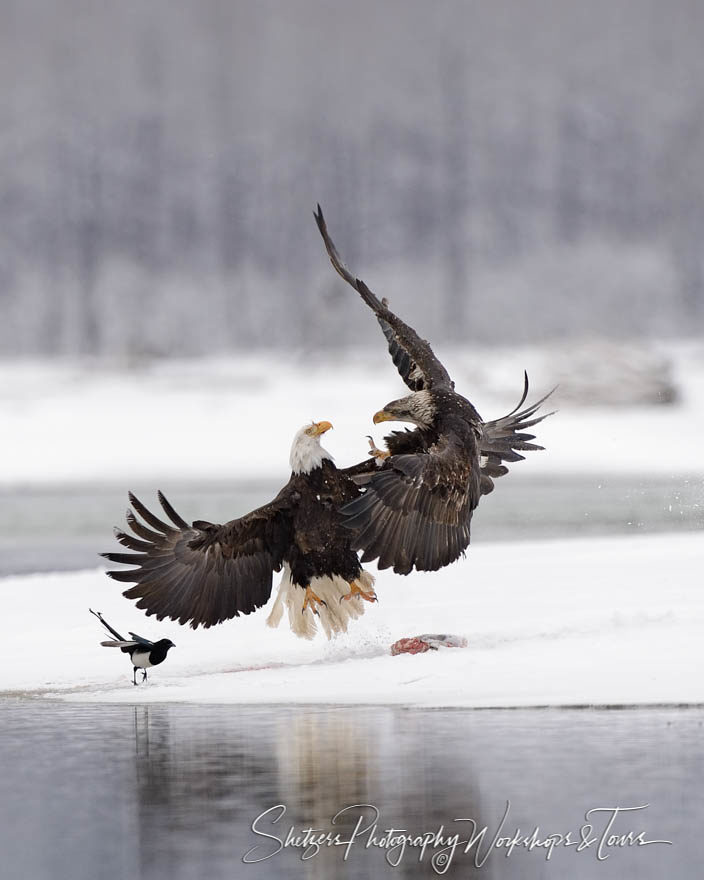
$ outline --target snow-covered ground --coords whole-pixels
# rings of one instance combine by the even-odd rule
[[[167,621],[146,618],[121,596],[119,585],[98,571],[17,577],[0,581],[3,598],[3,661],[0,665],[0,692],[39,695],[77,701],[253,703],[364,703],[462,707],[607,704],[703,703],[704,693],[701,670],[704,665],[704,540],[697,534],[608,539],[476,545],[463,560],[440,572],[402,578],[383,571],[376,582],[380,603],[369,607],[346,635],[328,643],[321,635],[311,642],[298,640],[284,626],[274,631],[265,626],[266,609],[208,630],[194,631]],[[170,637],[177,645],[163,665],[152,670],[147,685],[132,686],[130,661],[119,652],[99,647],[103,629],[87,610],[98,609],[120,631],[133,630],[149,638]],[[468,648],[391,657],[388,648],[398,637],[445,631],[467,637]]]
[[[243,357],[236,360],[168,362],[130,370],[75,364],[0,364],[0,484],[23,484],[162,481],[166,491],[170,479],[188,480],[287,477],[288,452],[293,433],[309,419],[330,420],[337,430],[326,436],[326,445],[341,465],[357,462],[367,454],[366,434],[372,433],[379,443],[385,426],[375,427],[370,418],[384,403],[407,393],[381,345],[370,354],[337,361],[280,355]],[[704,434],[704,345],[668,346],[663,352],[672,364],[672,379],[681,396],[676,404],[629,407],[578,406],[558,389],[550,406],[560,413],[537,427],[538,439],[547,449],[514,469],[532,475],[568,473],[702,474],[701,439]],[[529,369],[532,401],[563,378],[570,347],[559,349],[477,352],[441,351],[460,391],[470,398],[484,418],[494,418],[510,411],[521,393],[523,368]],[[614,374],[614,383],[623,381],[623,373]]]
[[[401,578],[384,571],[376,584],[380,600],[338,640],[301,642],[283,627],[273,632],[264,625],[267,610],[199,632],[145,617],[100,570],[3,578],[3,661],[0,665],[0,692],[41,694],[75,700],[138,701],[396,703],[427,706],[494,706],[704,702],[702,678],[704,610],[704,535],[692,534],[473,545],[466,558],[442,572]],[[324,443],[342,465],[367,455],[366,432],[382,437],[370,420],[375,409],[406,392],[384,352],[339,362],[258,356],[223,361],[167,363],[127,371],[82,365],[0,364],[0,485],[161,482],[168,495],[169,481],[288,477],[288,449],[294,432],[308,419],[329,419],[336,426]],[[559,414],[538,426],[538,439],[547,449],[512,468],[512,475],[609,474],[704,476],[701,453],[704,430],[704,345],[693,343],[668,348],[678,400],[672,405],[580,407],[555,394]],[[558,359],[543,350],[484,353],[441,352],[458,384],[487,419],[510,411],[520,394],[524,366],[532,377],[531,401],[559,380]],[[99,647],[102,632],[87,607],[98,609],[120,630],[173,639],[178,646],[145,686],[132,687],[127,657]],[[467,637],[468,648],[390,657],[389,647],[398,637],[447,631]]]

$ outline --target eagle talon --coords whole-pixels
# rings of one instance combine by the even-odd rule
[[[389,451],[384,451],[377,448],[374,439],[369,435],[367,435],[370,447],[369,455],[374,457],[379,462],[386,460],[391,454]]]
[[[370,602],[378,602],[378,598],[373,590],[363,591],[355,580],[350,583],[350,592],[340,597],[340,601],[351,599],[353,596],[358,595],[364,600]]]
[[[327,607],[327,603],[314,593],[310,586],[305,589],[305,596],[302,609],[303,614],[306,610],[309,605],[314,613],[319,616],[317,605],[322,605]]]

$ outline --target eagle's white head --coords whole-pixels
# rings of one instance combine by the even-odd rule
[[[334,457],[320,445],[320,437],[334,426],[328,421],[312,422],[305,426],[296,433],[292,444],[289,461],[293,473],[309,473],[320,466],[325,459],[332,461]]]

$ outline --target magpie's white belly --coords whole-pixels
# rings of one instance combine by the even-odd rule
[[[132,660],[133,666],[140,668],[150,668],[152,665],[149,659],[149,651],[134,651],[131,658]]]

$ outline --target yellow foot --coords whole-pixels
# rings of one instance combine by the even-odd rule
[[[318,615],[317,605],[325,605],[327,608],[327,603],[314,593],[310,586],[306,588],[304,601],[302,609],[302,613],[304,613],[307,607],[310,605],[314,613]]]
[[[368,438],[370,447],[370,451],[368,454],[376,459],[379,464],[389,457],[391,453],[387,451],[383,451],[377,448],[374,441],[372,437],[368,435]]]
[[[342,596],[340,600],[348,600],[357,595],[361,596],[365,601],[372,602],[378,601],[376,594],[373,590],[365,591],[360,587],[356,581],[352,581],[350,584],[350,592]]]

